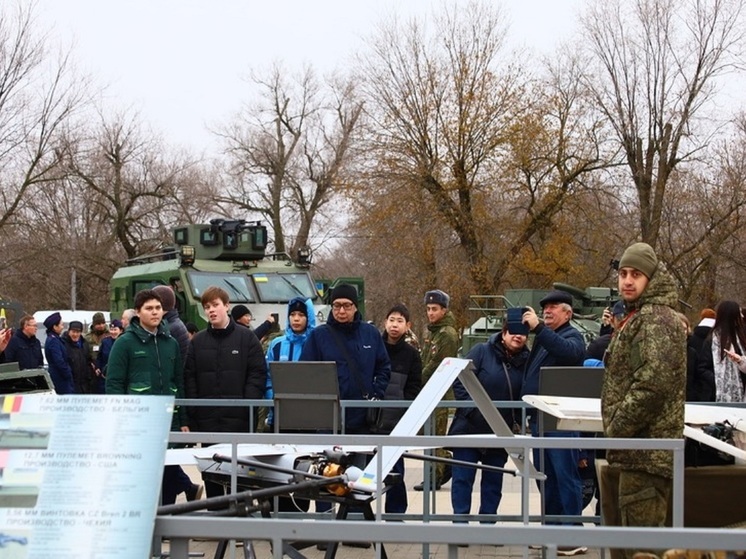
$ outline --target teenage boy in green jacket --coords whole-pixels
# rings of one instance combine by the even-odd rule
[[[177,398],[183,398],[183,371],[179,344],[170,334],[167,326],[162,319],[164,315],[161,299],[155,291],[146,288],[135,295],[136,316],[132,318],[129,326],[112,347],[108,363],[106,382],[106,394],[153,395],[171,395]],[[167,466],[164,470],[162,493],[162,504],[173,504],[178,493],[184,491],[190,501],[196,498],[201,488],[180,474],[180,466]],[[171,430],[189,431],[185,408],[175,407]]]

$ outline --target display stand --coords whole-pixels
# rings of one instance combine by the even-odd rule
[[[274,395],[274,428],[276,432],[326,431],[334,433],[339,432],[340,420],[340,401],[336,362],[300,362],[270,362],[270,370]]]
[[[604,368],[588,367],[542,367],[540,373],[539,394],[543,396],[575,397],[588,398],[600,398],[603,382]],[[539,417],[540,421],[541,432],[557,430],[557,418],[541,413]]]

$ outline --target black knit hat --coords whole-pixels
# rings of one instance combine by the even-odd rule
[[[350,284],[342,284],[335,286],[331,293],[330,300],[331,303],[338,299],[347,299],[357,306],[358,304],[358,296],[356,288]]]
[[[294,312],[300,312],[308,318],[308,310],[306,305],[303,301],[297,300],[293,300],[295,301],[291,302],[288,308],[288,315]]]
[[[83,331],[83,326],[82,322],[78,321],[71,321],[68,326],[68,330],[72,330]]]
[[[232,307],[231,311],[231,315],[234,321],[238,321],[242,317],[246,315],[251,315],[251,312],[247,306],[239,304]]]

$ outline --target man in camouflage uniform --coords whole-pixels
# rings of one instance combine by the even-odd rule
[[[95,363],[97,360],[102,340],[109,336],[106,321],[104,314],[100,312],[96,312],[92,318],[90,329],[88,334],[85,335],[85,340],[88,344],[90,349],[90,359]]]
[[[423,387],[430,379],[434,372],[445,358],[457,356],[459,341],[455,318],[448,308],[450,299],[449,295],[439,289],[426,292],[424,300],[428,321],[428,335],[424,341],[421,349],[422,369],[422,383]],[[436,408],[435,415],[435,436],[446,436],[449,408]],[[439,488],[450,480],[451,474],[450,466],[440,463],[436,465],[435,490]],[[436,455],[445,458],[451,458],[450,453],[444,449],[436,449]],[[453,392],[450,388],[444,397],[445,400],[453,400]],[[424,481],[413,488],[417,491],[422,491],[424,487]]]
[[[95,364],[98,363],[98,357],[103,339],[110,336],[107,326],[105,317],[102,312],[95,312],[92,318],[89,333],[83,337],[88,346],[88,357],[90,362],[94,364],[94,373],[97,380],[93,383],[94,389],[97,393],[99,385],[103,388],[102,378],[103,380],[103,373]]]
[[[605,436],[612,438],[683,438],[686,373],[686,332],[674,309],[678,300],[675,282],[648,244],[636,243],[627,248],[619,263],[618,287],[628,314],[615,334],[607,351],[606,366],[601,403]],[[619,471],[618,487],[611,488],[618,493],[619,515],[623,526],[640,526],[659,527],[664,525],[672,487],[673,457],[669,450],[607,450],[607,457],[610,467]],[[635,553],[651,551],[626,549],[623,554],[630,559]]]

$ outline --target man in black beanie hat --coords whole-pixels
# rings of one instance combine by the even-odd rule
[[[358,306],[358,295],[357,290],[352,284],[341,284],[332,289],[330,300],[332,303],[336,300],[347,300],[355,306]]]
[[[312,330],[305,343],[300,357],[300,361],[335,361],[337,365],[340,395],[343,400],[383,399],[391,374],[390,360],[382,338],[376,327],[363,321],[360,313],[357,309],[358,297],[356,288],[349,284],[340,284],[333,289],[330,297],[332,310],[327,319],[327,323]],[[347,408],[345,419],[346,433],[370,433],[369,427],[366,422],[366,408]]]
[[[233,320],[237,323],[248,327],[253,319],[253,316],[249,308],[245,305],[241,304],[237,304],[232,306],[230,313]]]
[[[230,315],[236,323],[249,328],[253,319],[253,315],[248,307],[242,304],[238,304],[231,307]],[[264,322],[252,330],[260,341],[264,341],[265,337],[272,331],[275,321],[274,317],[270,314]]]

